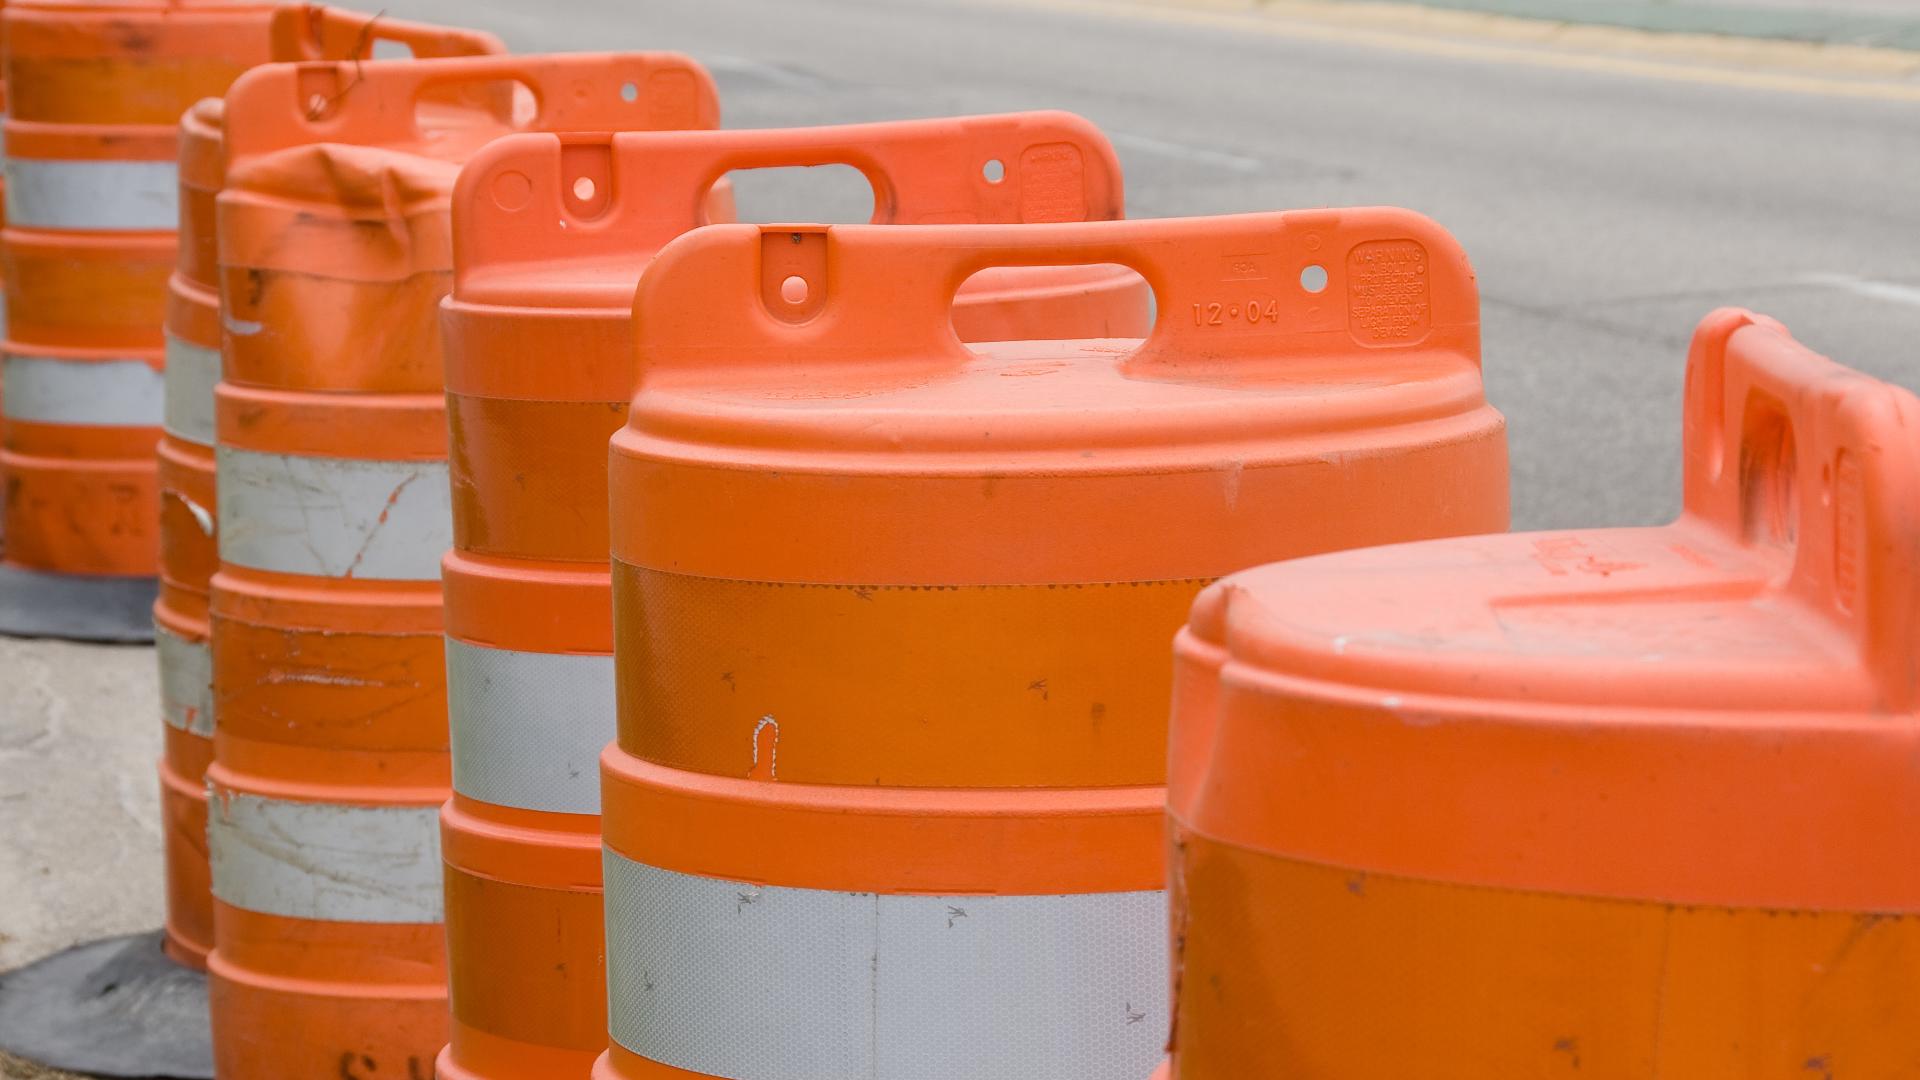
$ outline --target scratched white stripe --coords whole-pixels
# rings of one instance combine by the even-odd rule
[[[746,1080],[817,1080],[828,1077],[934,1080],[1100,1080],[1148,1076],[1162,1052],[1168,1021],[1166,905],[1162,891],[1048,895],[912,895],[778,887],[690,875],[641,864],[608,849],[605,855],[610,1035],[624,1047],[649,1059],[695,1073]]]
[[[451,544],[451,504],[446,462],[351,459],[267,453],[220,446],[216,448],[219,551],[223,562],[260,570],[316,577],[382,580],[438,580],[440,559]]]
[[[219,350],[191,343],[168,333],[165,340],[164,411],[164,429],[174,437],[202,446],[212,446],[215,442],[215,420],[214,389],[220,377],[221,361]]]
[[[10,225],[77,231],[172,230],[178,227],[178,171],[173,161],[89,161],[10,158],[5,161],[7,218]]]
[[[599,754],[615,736],[615,673],[613,656],[555,654],[484,647],[450,637],[446,639],[447,685],[454,791],[482,802],[552,813],[595,814],[600,813]]]
[[[204,738],[210,738],[214,735],[215,722],[211,686],[211,663],[209,643],[205,640],[190,641],[159,625],[155,625],[155,638],[163,719],[168,726]]]
[[[281,800],[211,788],[208,836],[213,895],[229,905],[253,912],[293,918],[366,923],[430,924],[442,921],[441,863],[437,807],[345,805]]]
[[[45,423],[121,427],[158,426],[164,414],[164,376],[145,360],[123,359],[80,361],[22,355],[9,355],[0,371],[0,384],[4,389],[4,415],[10,419]]]

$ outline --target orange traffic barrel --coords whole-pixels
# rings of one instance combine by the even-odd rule
[[[5,315],[4,264],[3,246],[5,219],[5,156],[4,133],[0,130],[0,342],[5,340],[4,319]],[[6,97],[4,56],[6,52],[4,13],[7,0],[0,0],[0,128],[3,128],[6,111]],[[0,447],[4,446],[5,415],[4,402],[4,352],[0,350]],[[4,553],[4,497],[5,483],[3,462],[0,462],[0,553]]]
[[[631,297],[643,266],[663,244],[708,220],[702,204],[721,177],[736,169],[848,164],[861,170],[875,189],[876,222],[1112,219],[1122,212],[1121,175],[1111,145],[1089,122],[1068,113],[1027,113],[800,129],[517,136],[497,141],[468,165],[454,194],[455,284],[444,309],[455,547],[443,563],[454,794],[442,814],[453,1038],[437,1065],[441,1078],[584,1075],[607,1043],[597,757],[614,735],[614,677],[607,507],[607,442],[623,423],[634,386]],[[1142,333],[1148,321],[1146,287],[1128,270],[1074,268],[1006,272],[963,293],[955,313],[961,336],[1092,337]],[[1002,164],[995,180],[985,178],[988,161]]]
[[[1920,1022],[1920,867],[1902,853],[1920,821],[1915,630],[1920,609],[1920,399],[1815,356],[1769,318],[1724,309],[1703,322],[1691,347],[1684,411],[1684,509],[1674,524],[1450,539],[1307,559],[1237,574],[1203,594],[1178,642],[1169,806],[1175,883],[1175,1080],[1260,1076],[1377,1077],[1894,1077],[1911,1072]]]
[[[0,472],[5,473],[5,557],[0,562],[0,631],[133,641],[150,636],[158,552],[154,446],[163,419],[163,316],[177,220],[176,126],[184,110],[203,97],[220,94],[243,69],[267,59],[269,5],[128,0],[112,3],[15,0],[4,12],[10,114],[5,123],[8,222],[0,238],[8,314],[4,354],[4,440],[0,442]]]
[[[220,1077],[427,1075],[448,1036],[437,812],[448,795],[449,772],[439,562],[452,541],[438,304],[452,282],[449,205],[459,165],[491,139],[512,131],[714,126],[718,111],[710,76],[676,54],[635,53],[274,65],[241,78],[226,99],[227,179],[217,202],[223,371],[215,392],[219,564],[210,595],[216,762],[207,770],[215,948],[209,960],[215,1067]]]
[[[208,583],[217,562],[213,395],[219,372],[218,254],[215,239],[215,200],[224,179],[223,101],[212,97],[197,103],[181,120],[179,155],[179,252],[169,283],[166,316],[163,425],[157,453],[159,503],[160,593],[153,610],[165,739],[160,771],[167,886],[166,950],[178,962],[201,968],[212,945],[212,917],[207,865],[205,768],[211,761],[213,724],[207,618]],[[505,51],[492,34],[392,20],[318,5],[280,8],[269,25],[273,59],[284,62],[318,56],[369,59],[377,42],[394,42],[420,57],[481,54]]]
[[[1163,786],[1170,640],[1197,592],[1216,576],[1283,555],[1505,527],[1508,509],[1505,422],[1483,399],[1475,281],[1453,238],[1421,216],[1395,209],[1350,209],[1209,218],[1004,226],[707,227],[667,245],[640,279],[634,309],[639,388],[609,454],[618,738],[602,756],[610,1050],[595,1066],[600,1079],[670,1076],[1141,1077],[1166,1041]],[[1093,264],[1130,266],[1153,289],[1158,316],[1148,337],[962,344],[951,327],[955,294],[985,268]]]

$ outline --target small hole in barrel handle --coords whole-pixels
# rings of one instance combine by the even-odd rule
[[[1749,543],[1790,548],[1797,538],[1800,511],[1797,478],[1797,452],[1792,424],[1778,403],[1762,399],[1751,404],[1744,420],[1740,448],[1740,507],[1742,532]]]

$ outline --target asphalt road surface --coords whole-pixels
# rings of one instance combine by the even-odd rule
[[[1860,100],[1472,57],[1312,39],[1171,12],[1145,18],[1127,8],[938,0],[565,0],[392,0],[389,14],[484,26],[521,51],[646,47],[684,50],[710,65],[722,89],[725,126],[796,125],[1042,107],[1079,111],[1109,132],[1124,162],[1131,216],[1168,216],[1331,205],[1398,204],[1428,213],[1460,238],[1480,275],[1489,393],[1510,422],[1516,528],[1659,522],[1678,510],[1679,397],[1686,342],[1698,318],[1723,303],[1750,306],[1782,318],[1803,341],[1849,365],[1920,387],[1920,102]],[[812,218],[821,201],[779,207]]]

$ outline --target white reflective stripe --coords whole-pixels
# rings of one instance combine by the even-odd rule
[[[221,370],[220,350],[186,342],[169,333],[166,338],[164,384],[164,426],[166,431],[179,439],[203,446],[213,446],[216,440],[214,392]]]
[[[596,814],[600,812],[598,758],[615,732],[614,663],[612,656],[550,654],[489,648],[447,638],[447,683],[454,790],[487,804],[558,813]]]
[[[8,355],[0,379],[4,413],[8,419],[48,423],[146,427],[159,425],[164,413],[164,376],[145,361],[130,359],[74,361],[28,356]]]
[[[265,453],[220,446],[216,448],[219,553],[223,562],[267,571],[319,577],[388,580],[438,580],[440,558],[451,545],[451,503],[446,462],[349,459]]]
[[[7,221],[9,225],[83,231],[174,230],[179,226],[177,165],[171,161],[54,160],[9,158],[5,161]]]
[[[437,807],[377,807],[286,801],[215,789],[211,791],[208,836],[213,895],[227,904],[249,911],[286,917],[348,922],[426,924],[442,922],[442,886]]]
[[[156,624],[155,640],[159,671],[159,683],[163,717],[168,726],[205,738],[213,737],[215,723],[211,685],[211,663],[209,643],[205,640],[190,641]]]
[[[1166,902],[1161,891],[1033,896],[875,894],[751,885],[656,869],[607,850],[605,856],[610,1035],[624,1047],[649,1059],[697,1073],[747,1080],[818,1080],[829,1077],[898,1080],[1102,1080],[1149,1075],[1161,1054],[1167,1031]]]

